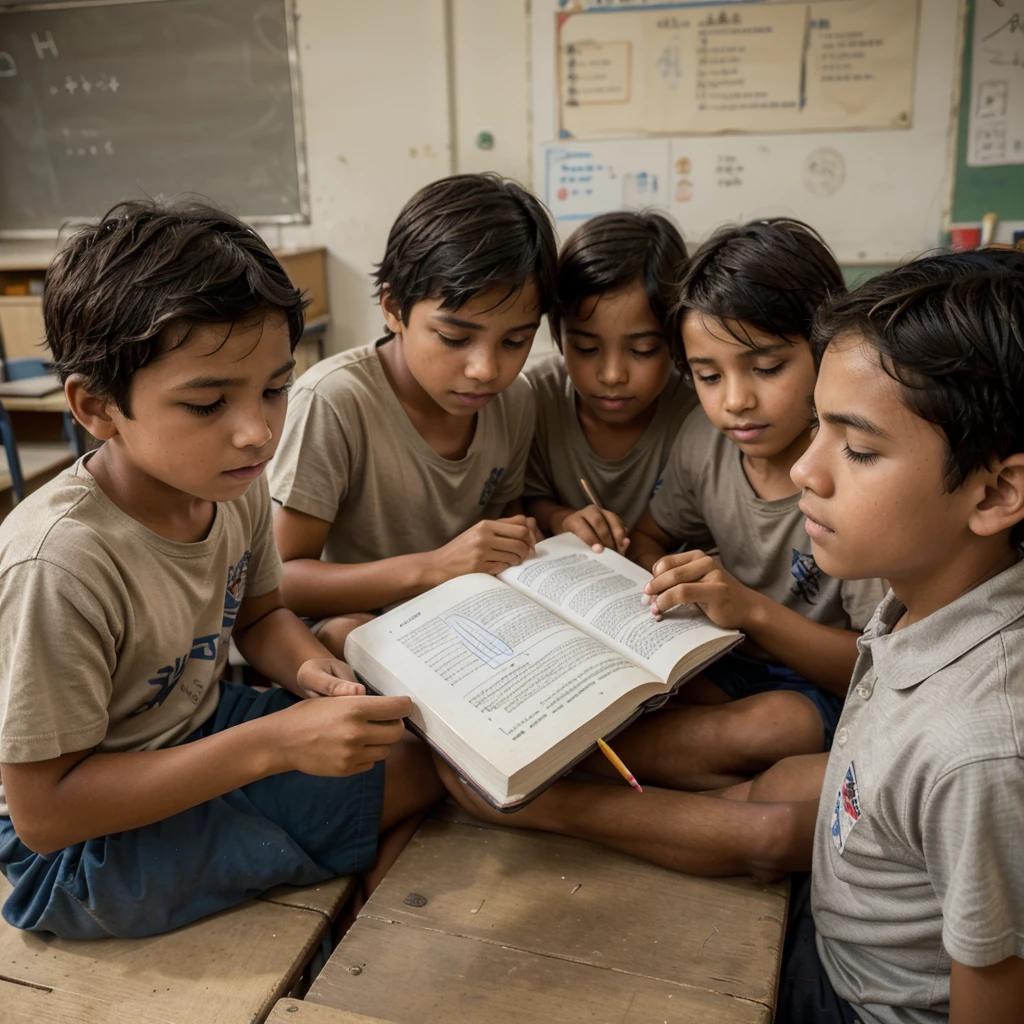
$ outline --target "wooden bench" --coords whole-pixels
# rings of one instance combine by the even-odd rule
[[[149,939],[71,941],[45,934],[20,932],[0,920],[0,1019],[6,1024],[261,1024],[280,997],[291,992],[309,960],[317,952],[333,921],[354,891],[356,880],[342,877],[309,887],[279,887],[258,899],[167,934]],[[0,901],[5,900],[11,887],[0,875]]]
[[[392,1024],[379,1018],[372,1018],[361,1014],[300,1000],[285,998],[277,1003],[267,1020],[267,1024]]]
[[[450,804],[422,825],[310,988],[305,1000],[400,1024],[450,1024],[485,1021],[489,1024],[559,1024],[584,1020],[628,1024],[651,1021],[689,1024],[769,1024],[773,1017],[787,905],[787,884],[759,885],[745,878],[703,879],[675,873],[592,844],[561,836],[483,825]]]

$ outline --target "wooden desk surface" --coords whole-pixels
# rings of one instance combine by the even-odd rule
[[[62,413],[69,409],[62,389],[41,397],[7,396],[0,396],[0,400],[7,411]]]
[[[425,821],[312,986],[307,1000],[403,1024],[486,1021],[490,1024],[559,1024],[583,1020],[632,1024],[651,1021],[686,1024],[769,1024],[773,1015],[787,903],[787,885],[758,885],[747,879],[701,879],[672,872],[580,840],[529,831],[482,826],[447,804],[441,815]]]

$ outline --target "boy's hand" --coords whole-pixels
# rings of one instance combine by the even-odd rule
[[[745,630],[757,598],[756,592],[745,586],[718,564],[711,556],[699,549],[663,557],[656,562],[652,571],[654,578],[644,587],[654,617],[660,619],[663,613],[680,604],[692,604],[698,606],[711,621],[722,628]]]
[[[365,687],[355,679],[352,669],[343,661],[332,658],[306,660],[299,668],[295,677],[303,697],[336,696],[365,696]]]
[[[533,553],[539,536],[534,518],[518,515],[509,518],[479,522],[433,553],[433,559],[438,570],[441,582],[464,574],[481,572],[495,575],[508,567],[518,565]]]
[[[606,546],[624,555],[629,544],[628,531],[622,521],[615,513],[592,504],[565,517],[555,533],[571,532],[592,547],[594,551],[600,553]]]
[[[301,701],[269,717],[280,720],[280,751],[283,762],[281,771],[296,770],[310,775],[339,777],[362,773],[388,756],[392,744],[399,742],[405,732],[402,718],[412,711],[412,703],[409,697],[356,696],[327,698],[313,701]]]

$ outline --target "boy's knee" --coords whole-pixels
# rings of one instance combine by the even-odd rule
[[[754,755],[761,754],[768,764],[787,756],[821,752],[824,742],[824,727],[818,710],[808,698],[794,691],[779,690],[759,694],[733,702],[729,707],[729,730],[731,738],[738,748]]]
[[[372,620],[375,616],[370,613],[351,613],[346,615],[334,617],[326,620],[315,629],[315,637],[336,657],[340,659],[344,658],[345,643],[350,633],[356,628]]]

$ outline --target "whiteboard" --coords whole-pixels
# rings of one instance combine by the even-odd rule
[[[588,217],[614,209],[650,206],[667,210],[679,224],[690,244],[697,242],[724,223],[771,216],[797,216],[820,231],[843,264],[890,262],[938,245],[949,201],[950,143],[956,100],[962,0],[925,0],[920,9],[911,127],[897,130],[695,135],[654,138],[559,138],[559,90],[556,18],[568,9],[600,10],[610,20],[629,10],[654,7],[668,11],[730,6],[730,1],[682,3],[610,3],[606,0],[533,0],[530,31],[533,126],[532,160],[534,187],[551,209],[563,236]],[[827,8],[829,0],[816,0],[815,9]]]

